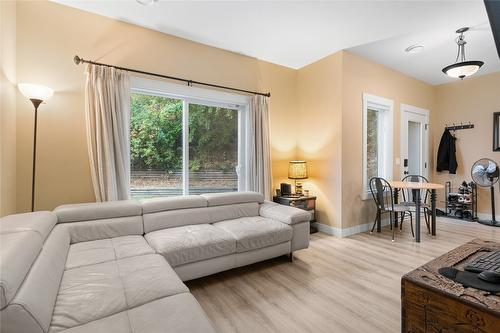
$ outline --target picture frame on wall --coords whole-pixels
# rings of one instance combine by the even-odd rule
[[[500,137],[499,139],[500,131],[500,112],[494,112],[493,115],[493,151],[500,151]]]

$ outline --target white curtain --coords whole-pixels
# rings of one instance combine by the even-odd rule
[[[96,202],[129,199],[130,177],[130,151],[129,130],[130,108],[130,86],[129,77],[126,72],[105,66],[89,65],[86,69],[87,78],[85,90],[85,103],[87,138],[88,151],[91,169],[91,174]]]
[[[267,200],[271,199],[272,184],[271,165],[270,143],[269,132],[269,115],[267,98],[265,96],[255,95],[252,100],[250,112],[249,129],[249,171],[248,169],[249,190],[263,194]]]

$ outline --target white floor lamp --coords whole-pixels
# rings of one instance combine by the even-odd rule
[[[21,93],[33,103],[35,110],[34,119],[33,154],[32,180],[31,197],[31,211],[34,212],[35,198],[35,181],[36,159],[36,155],[37,127],[37,113],[39,105],[43,102],[48,100],[53,94],[53,89],[44,86],[33,84],[19,83],[18,87]]]

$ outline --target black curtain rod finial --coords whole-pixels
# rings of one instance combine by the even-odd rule
[[[83,59],[76,55],[75,54],[73,61],[74,59],[75,64],[78,65],[83,61]]]

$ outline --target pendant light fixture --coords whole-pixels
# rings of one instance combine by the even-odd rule
[[[466,61],[465,54],[465,44],[467,43],[465,40],[464,33],[469,30],[468,26],[463,28],[459,29],[455,32],[461,35],[457,36],[456,42],[458,46],[458,50],[457,57],[454,64],[447,66],[442,69],[442,72],[451,77],[463,79],[464,78],[475,74],[484,63],[485,62],[479,61]]]

